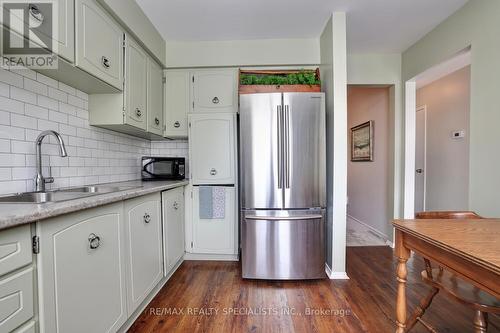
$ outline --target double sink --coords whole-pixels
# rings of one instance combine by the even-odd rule
[[[51,191],[39,192],[27,192],[14,195],[0,197],[0,203],[41,203],[58,202],[82,198],[100,194],[110,193],[132,189],[142,187],[140,186],[117,186],[96,185],[92,186],[87,186],[70,188]]]

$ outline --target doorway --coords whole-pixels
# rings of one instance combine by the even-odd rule
[[[416,114],[416,126],[415,159],[415,211],[418,212],[425,211],[426,191],[426,148],[427,116],[427,111],[426,106],[417,107]]]

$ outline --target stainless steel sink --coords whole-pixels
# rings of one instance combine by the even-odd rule
[[[71,188],[63,189],[59,190],[59,192],[74,192],[95,193],[109,193],[121,191],[141,187],[139,186],[112,186],[100,185],[97,185],[93,186],[87,186]]]
[[[98,185],[94,186],[87,186],[63,189],[59,190],[44,192],[31,192],[21,193],[14,195],[0,197],[0,203],[39,203],[58,202],[82,198],[100,194],[116,192],[141,187],[139,186],[103,186]]]

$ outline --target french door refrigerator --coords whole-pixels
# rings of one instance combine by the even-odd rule
[[[325,277],[325,260],[324,235],[326,196],[325,102],[323,93],[263,93],[240,95],[240,157],[241,189],[241,214],[242,278],[263,279],[313,279]]]

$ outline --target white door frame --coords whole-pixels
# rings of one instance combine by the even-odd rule
[[[422,105],[417,107],[416,108],[416,112],[424,112],[424,152],[423,171],[424,169],[423,176],[423,209],[425,212],[426,208],[426,188],[427,160],[427,107],[426,105]],[[416,122],[415,125],[416,127]]]
[[[408,219],[414,219],[415,187],[415,154],[416,132],[416,80],[410,80],[405,83],[405,139],[404,162],[404,175],[403,218]]]

